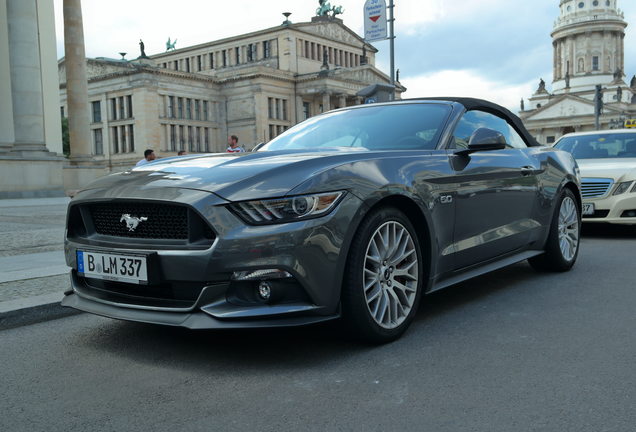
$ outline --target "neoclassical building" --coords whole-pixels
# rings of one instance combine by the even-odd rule
[[[625,81],[625,57],[624,40],[627,23],[622,12],[618,7],[618,0],[560,0],[560,12],[551,35],[553,40],[553,71],[552,92],[548,91],[542,79],[537,90],[529,99],[528,106],[523,103],[520,115],[526,127],[541,143],[550,144],[566,133],[595,130],[595,87],[601,84],[603,106],[600,122],[600,129],[621,127],[625,120],[636,117],[636,79],[631,79],[628,85]]]
[[[362,103],[362,98],[355,93],[372,84],[389,84],[390,78],[375,67],[375,48],[351,30],[339,18],[316,16],[309,22],[291,23],[287,18],[282,25],[250,33],[148,56],[141,56],[135,60],[96,58],[87,60],[88,88],[91,113],[91,134],[94,161],[103,165],[103,174],[128,168],[141,158],[146,148],[153,148],[161,156],[171,156],[181,149],[191,152],[225,152],[228,135],[238,135],[240,143],[249,149],[259,142],[268,141],[293,125],[311,116],[332,109]],[[65,64],[62,58],[59,68],[62,114],[66,108]],[[399,85],[396,91],[398,95],[406,89]]]

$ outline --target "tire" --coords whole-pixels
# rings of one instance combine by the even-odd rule
[[[384,207],[371,212],[361,224],[353,240],[348,259],[342,294],[342,309],[343,321],[348,331],[353,338],[375,343],[384,343],[392,341],[401,336],[411,323],[418,309],[422,288],[422,256],[416,231],[407,217],[397,209],[390,207]]]
[[[577,258],[579,250],[581,227],[581,214],[575,197],[572,191],[566,188],[561,193],[558,200],[555,212],[552,218],[549,234],[546,242],[544,254],[528,259],[530,264],[536,271],[545,271],[562,272],[570,270]]]

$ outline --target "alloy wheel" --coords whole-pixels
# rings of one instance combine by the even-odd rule
[[[365,255],[363,273],[364,292],[367,306],[373,320],[380,326],[386,329],[394,329],[404,322],[411,310],[416,298],[418,283],[418,261],[416,247],[409,231],[401,224],[395,221],[389,221],[379,226],[370,238]]]
[[[558,225],[559,245],[562,255],[565,260],[570,261],[575,257],[578,248],[579,240],[579,221],[578,212],[576,204],[572,198],[567,195],[562,201],[559,213]]]

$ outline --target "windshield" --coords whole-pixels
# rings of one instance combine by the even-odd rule
[[[260,151],[268,151],[290,149],[346,148],[363,148],[371,150],[400,150],[433,149],[437,146],[438,140],[451,109],[447,104],[414,104],[369,106],[358,109],[342,110],[311,118],[295,126],[266,144]]]
[[[591,159],[614,158],[636,158],[636,133],[623,133],[619,134],[615,133],[605,133],[605,134],[564,137],[554,147],[569,152],[573,155],[575,159]]]

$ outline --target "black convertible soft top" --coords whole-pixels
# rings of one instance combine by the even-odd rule
[[[527,130],[519,117],[507,109],[497,104],[484,100],[475,98],[455,97],[428,97],[426,98],[416,98],[411,100],[444,101],[455,102],[461,104],[468,110],[478,109],[508,120],[509,122],[519,134],[524,138],[528,145],[536,147],[541,146],[531,134]]]

